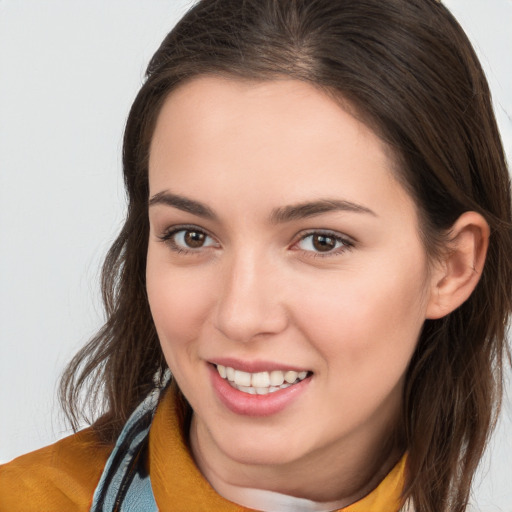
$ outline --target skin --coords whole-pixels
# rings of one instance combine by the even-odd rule
[[[319,501],[341,500],[342,504],[350,504],[373,489],[402,454],[389,440],[399,422],[404,376],[426,317],[435,315],[437,277],[431,271],[419,234],[417,211],[413,200],[395,178],[391,153],[378,137],[325,94],[307,84],[291,80],[252,82],[204,76],[189,82],[171,93],[159,114],[150,150],[149,175],[151,204],[149,209],[150,231],[147,266],[147,289],[151,310],[167,363],[194,411],[190,435],[193,454],[201,471],[220,494],[237,501],[239,487],[266,489]],[[268,361],[309,370],[313,374],[305,390],[281,412],[260,418],[233,413],[221,402],[212,387],[209,362],[221,356],[244,361]],[[349,202],[361,209],[338,209],[276,221],[276,210],[323,199]],[[159,200],[163,194],[174,194],[202,204],[214,217]],[[203,247],[188,248],[181,233],[169,234],[183,226],[206,233]],[[312,243],[311,231],[341,237],[332,251],[319,252]]]

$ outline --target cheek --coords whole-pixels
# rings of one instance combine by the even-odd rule
[[[196,270],[192,271],[169,268],[169,265],[152,255],[150,250],[148,254],[148,259],[146,276],[148,299],[152,315],[164,354],[169,365],[173,366],[172,361],[177,359],[185,351],[193,350],[193,342],[200,337],[200,333],[204,325],[210,300],[211,289],[208,283],[208,279]]]
[[[366,267],[364,272],[353,269],[337,279],[331,280],[331,286],[314,285],[307,284],[299,295],[304,298],[298,308],[297,318],[302,318],[302,329],[308,333],[308,338],[313,341],[329,367],[342,367],[345,373],[355,367],[359,372],[367,370],[369,378],[376,366],[392,361],[393,365],[405,369],[414,350],[425,316],[425,268],[421,266],[407,269],[407,261],[387,268],[386,271]],[[340,285],[332,286],[333,281],[338,281]]]
[[[301,303],[302,330],[323,360],[320,370],[323,385],[322,396],[326,397],[322,404],[324,415],[333,414],[333,404],[338,404],[336,420],[355,428],[364,424],[379,411],[387,410],[383,416],[393,423],[401,405],[403,379],[416,345],[423,322],[423,275],[413,280],[411,274],[399,278],[390,274],[378,278],[374,273],[366,272],[364,276],[354,274],[354,279],[344,278],[343,285],[332,289],[328,294],[309,286],[309,293],[301,295],[308,298]]]

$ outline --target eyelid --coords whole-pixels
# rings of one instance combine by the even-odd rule
[[[206,249],[215,248],[220,245],[214,236],[205,229],[196,225],[190,224],[186,224],[184,225],[177,225],[166,228],[163,233],[157,236],[160,241],[168,245],[170,249],[178,253],[198,254]],[[216,243],[203,246],[198,248],[184,247],[175,243],[174,236],[181,231],[193,231],[201,233],[212,239]]]
[[[301,251],[309,257],[329,257],[341,255],[343,253],[354,248],[356,241],[347,235],[328,229],[311,229],[300,233],[296,236],[295,240],[292,244],[291,249]],[[329,251],[324,252],[318,251],[301,249],[298,244],[309,237],[315,235],[322,235],[334,238],[338,242],[342,242],[341,246]]]
[[[309,257],[330,257],[339,255],[353,248],[356,242],[352,237],[330,229],[308,229],[297,234],[294,241],[289,248],[300,251]],[[183,224],[171,226],[165,229],[163,233],[157,236],[160,241],[168,245],[173,252],[197,255],[204,252],[205,249],[217,248],[221,246],[215,237],[209,231],[199,226],[191,224]],[[332,250],[323,252],[319,251],[303,249],[297,246],[307,238],[316,235],[322,235],[334,238],[336,242],[340,242],[341,246],[337,247]],[[195,248],[179,245],[174,241],[174,236],[181,231],[195,231],[204,234],[215,243]]]

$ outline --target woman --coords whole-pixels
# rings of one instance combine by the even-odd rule
[[[0,483],[5,509],[97,510],[395,510],[408,505],[419,511],[465,510],[471,481],[498,409],[511,293],[511,224],[509,179],[483,73],[463,32],[444,7],[434,0],[347,1],[317,0],[208,0],[198,3],[168,36],[149,64],[147,79],[134,103],[125,131],[124,172],[130,201],[126,222],[105,263],[103,282],[108,319],[103,329],[71,363],[62,383],[62,397],[72,420],[80,416],[79,394],[86,387],[92,400],[104,392],[105,411],[92,428],[4,467]]]

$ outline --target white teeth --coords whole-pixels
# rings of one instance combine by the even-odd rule
[[[227,368],[221,365],[217,365],[217,369],[220,376],[225,379],[227,375],[226,369]]]
[[[258,372],[260,373],[256,373],[252,374],[251,381],[251,385],[254,387],[267,388],[270,384],[270,377],[268,372]]]
[[[235,371],[234,369],[230,367],[226,367],[226,374],[229,381],[234,381],[235,375]],[[224,376],[223,378],[225,378]]]
[[[298,377],[298,372],[292,371],[287,371],[284,376],[284,380],[288,383],[293,384]]]
[[[284,373],[281,371],[273,371],[271,372],[270,373],[270,384],[273,386],[279,386],[283,384],[284,380]]]
[[[308,375],[307,371],[296,372],[291,370],[283,372],[279,370],[268,372],[249,373],[226,366],[217,365],[217,371],[222,378],[227,379],[232,386],[239,390],[249,394],[253,394],[263,395],[283,389],[305,379]]]
[[[257,390],[255,388],[251,387],[241,386],[237,386],[237,389],[246,393],[252,394],[256,394],[257,392]]]
[[[251,386],[251,374],[247,372],[244,372],[239,370],[235,370],[234,381],[238,386],[244,386],[248,387]]]

